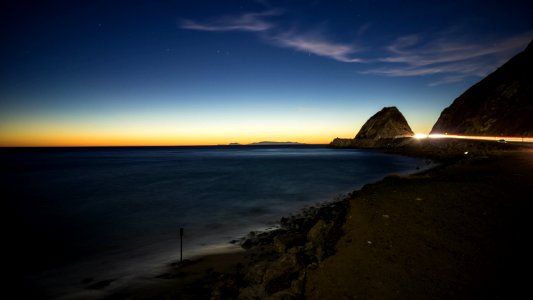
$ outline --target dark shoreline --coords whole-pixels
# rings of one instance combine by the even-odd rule
[[[185,248],[185,258],[191,258],[213,253],[219,253],[225,250],[223,246],[240,247],[226,242],[244,236],[251,230],[263,230],[279,222],[281,216],[298,211],[303,207],[320,203],[326,199],[332,199],[340,193],[347,193],[354,189],[354,185],[378,180],[394,169],[399,172],[406,172],[424,164],[424,160],[404,158],[397,156],[384,155],[379,151],[363,151],[365,155],[359,155],[357,151],[351,151],[341,152],[320,146],[317,151],[313,148],[291,148],[285,151],[305,154],[302,156],[286,156],[287,161],[296,158],[297,165],[303,167],[293,168],[294,176],[300,176],[311,180],[318,177],[327,179],[314,185],[304,184],[304,189],[299,189],[293,185],[292,174],[288,180],[277,180],[281,185],[271,185],[273,189],[266,189],[256,195],[260,198],[264,197],[269,198],[270,193],[285,190],[285,181],[289,191],[300,191],[299,202],[291,201],[281,205],[278,209],[261,201],[257,202],[257,206],[266,208],[269,216],[255,226],[242,226],[237,234],[229,234],[214,227],[208,230],[217,230],[221,233],[213,235],[216,239],[204,239],[216,243],[213,248],[209,243],[204,249],[208,250],[195,252],[189,247]],[[26,288],[21,289],[27,291],[35,291],[35,295],[55,299],[68,296],[74,297],[89,291],[93,294],[112,292],[126,285],[132,277],[158,276],[157,272],[163,268],[166,264],[179,257],[179,247],[172,246],[179,244],[179,240],[174,237],[170,241],[172,247],[155,247],[153,242],[145,243],[146,247],[156,250],[151,252],[152,256],[146,259],[133,251],[118,253],[124,255],[110,256],[104,264],[97,260],[84,260],[88,263],[73,264],[58,268],[50,268],[50,275],[47,270],[40,271],[43,264],[52,264],[56,263],[46,254],[51,252],[59,258],[63,258],[62,252],[54,249],[62,250],[64,243],[46,239],[42,242],[35,242],[34,234],[22,234],[18,230],[17,239],[27,241],[27,244],[13,243],[18,246],[13,249],[22,264],[12,269],[20,270],[21,275],[25,276],[20,285],[24,284]],[[357,177],[341,175],[340,179],[334,173],[344,169],[345,174],[358,174],[358,164],[350,164],[349,157],[364,158],[368,153],[369,161],[376,161],[376,167],[365,168],[368,179],[361,181]],[[227,218],[228,222],[235,224],[248,224],[244,219],[250,219],[264,212],[255,210],[256,209],[244,210],[231,218]],[[325,161],[324,169],[313,157],[306,162],[305,153],[312,153],[316,151],[329,153],[334,159]],[[107,153],[111,151],[96,151],[74,156],[73,163],[82,162],[82,166],[90,161],[85,160],[81,161],[78,157],[88,157],[100,160],[100,153]],[[191,227],[185,225],[186,236],[184,241],[186,246],[193,246],[193,238],[200,235],[193,236]],[[26,160],[12,160],[13,168],[19,168],[21,163]],[[43,245],[38,252],[33,252],[36,244]],[[193,185],[199,189],[208,187],[200,183]],[[334,170],[331,176],[324,175],[328,169]],[[254,182],[264,185],[255,178],[248,176]],[[373,175],[374,170],[382,170],[381,174]],[[273,173],[272,176],[284,177],[283,173],[277,174]],[[207,210],[206,215],[219,213]],[[221,150],[232,154],[233,149]],[[35,161],[29,160],[25,165],[31,165]],[[339,185],[343,178],[347,178],[344,184]],[[246,149],[244,155],[248,151],[257,151],[254,149]],[[48,160],[44,163],[53,163],[55,160]],[[263,169],[269,165],[257,165]],[[112,153],[112,157],[123,152]],[[166,153],[174,150],[162,150]],[[31,160],[31,153],[22,157],[28,156]],[[81,248],[90,249],[90,245]],[[131,154],[142,153],[143,150]],[[128,192],[132,189],[128,188],[124,192]],[[137,226],[142,230],[145,226]],[[58,151],[62,154],[69,152]],[[391,163],[384,163],[389,159]],[[307,166],[314,166],[308,170]],[[241,149],[236,149],[238,154]],[[265,153],[261,148],[260,153]],[[50,154],[56,155],[57,151]],[[52,251],[45,252],[48,248]],[[270,179],[266,178],[268,184]],[[212,191],[218,193],[217,189]],[[360,163],[365,164],[366,160]],[[154,237],[153,241],[158,242]]]
[[[301,214],[281,219],[279,229],[250,234],[241,244],[246,250],[205,256],[181,264],[175,263],[168,266],[168,270],[152,278],[141,278],[125,286],[114,288],[110,286],[109,293],[104,291],[109,284],[102,286],[102,299],[152,299],[156,298],[181,299],[266,299],[299,299],[310,298],[317,288],[316,274],[321,272],[323,262],[336,257],[340,241],[346,238],[346,217],[354,203],[379,186],[382,193],[388,189],[394,189],[405,180],[414,180],[432,178],[446,173],[449,168],[462,167],[467,168],[472,164],[517,151],[515,146],[493,143],[485,143],[460,141],[437,144],[414,145],[403,149],[381,149],[387,152],[436,160],[442,163],[435,168],[407,176],[389,176],[378,182],[366,185],[361,189],[348,194],[345,198],[303,211]],[[469,150],[467,155],[465,149]]]
[[[247,291],[240,292],[241,297],[253,297],[265,298],[272,294],[299,284],[298,292],[304,292],[299,273],[307,267],[313,268],[326,258],[334,254],[333,245],[341,236],[349,199],[353,193],[349,193],[346,197],[303,209],[300,213],[281,218],[279,228],[262,231],[254,231],[239,240],[229,242],[241,246],[240,250],[195,257],[182,263],[177,261],[168,265],[166,271],[150,279],[146,278],[135,281],[125,288],[119,289],[104,299],[151,299],[163,296],[172,299],[229,299],[237,297],[238,291],[244,284],[249,285]],[[267,288],[262,290],[261,284],[265,275],[269,276]]]

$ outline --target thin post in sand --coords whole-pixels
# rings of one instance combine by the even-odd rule
[[[180,263],[182,263],[183,253],[183,241],[184,229],[182,228],[180,228]]]

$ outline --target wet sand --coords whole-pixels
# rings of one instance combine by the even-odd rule
[[[192,260],[185,260],[181,264],[178,262],[168,265],[165,271],[155,276],[145,276],[129,281],[127,285],[118,288],[114,291],[104,292],[104,299],[209,299],[212,291],[210,287],[214,281],[224,274],[235,274],[246,260],[247,255],[243,249],[219,254],[208,255],[196,258]]]

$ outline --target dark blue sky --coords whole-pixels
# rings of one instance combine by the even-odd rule
[[[324,143],[337,136],[353,137],[366,119],[384,106],[396,105],[403,112],[415,131],[428,132],[443,108],[447,106],[461,93],[524,48],[533,37],[533,1],[197,1],[45,1],[9,1],[0,5],[2,32],[0,87],[0,145],[160,144],[209,144],[256,141],[266,139]]]

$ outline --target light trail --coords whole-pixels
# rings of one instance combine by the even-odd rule
[[[437,139],[444,138],[455,139],[478,140],[494,141],[501,142],[526,143],[533,143],[533,137],[528,137],[506,136],[472,136],[466,135],[432,134],[428,135],[424,134],[415,134],[415,138],[419,139],[424,138]]]

